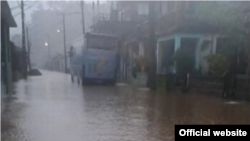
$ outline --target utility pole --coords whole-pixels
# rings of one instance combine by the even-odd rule
[[[65,73],[67,73],[67,59],[66,46],[66,41],[65,28],[65,14],[62,14],[63,18],[63,31],[64,45],[64,52],[65,66]]]
[[[67,56],[66,41],[66,35],[65,31],[66,33],[65,28],[66,28],[65,25],[65,16],[67,15],[80,14],[80,12],[75,12],[73,13],[59,13],[57,14],[62,15],[63,21],[63,34],[64,48],[64,54],[65,62],[64,60],[65,66],[65,73],[67,73]],[[86,29],[84,28],[83,28],[84,30]]]
[[[25,39],[26,41],[25,36],[25,19],[24,15],[25,17],[24,12],[24,4],[23,0],[21,0],[21,12],[22,28],[22,72],[25,79],[27,79],[27,68],[26,53],[26,48],[25,44],[26,46]]]
[[[28,27],[26,27],[27,39],[28,53],[28,66],[29,72],[31,70],[31,66],[30,57],[30,51],[31,43],[29,37]]]
[[[84,37],[85,33],[85,25],[84,12],[84,1],[82,0],[80,5],[81,5],[82,21],[83,35]]]
[[[156,88],[156,47],[155,30],[155,23],[156,19],[155,12],[155,2],[153,1],[149,1],[149,44],[148,49],[150,54],[149,59],[149,65],[148,80],[147,85],[148,85],[150,89],[155,90]]]
[[[51,53],[50,48],[51,46],[50,42],[50,38],[49,33],[47,36],[48,40],[47,38],[48,44],[48,56],[50,58],[48,58],[50,62],[51,60],[50,61],[51,57]]]
[[[50,59],[50,37],[48,33],[46,35],[47,39],[45,43],[45,47],[48,47],[48,63],[49,64],[51,60]],[[48,64],[48,70],[49,68],[50,70],[50,66]]]

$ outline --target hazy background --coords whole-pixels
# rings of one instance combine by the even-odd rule
[[[51,58],[59,54],[63,54],[63,23],[62,16],[58,12],[69,13],[78,13],[76,14],[66,15],[65,20],[66,46],[68,51],[70,47],[77,38],[81,37],[83,33],[82,28],[82,19],[81,14],[80,1],[24,1],[25,7],[25,21],[27,28],[28,26],[30,41],[31,39],[31,62],[34,67],[42,68],[48,60],[48,47],[44,46],[45,41],[49,43]],[[110,13],[110,2],[104,1],[100,1],[98,7],[97,1],[85,1],[85,31],[91,31],[90,27],[93,22],[93,17],[97,16],[98,13]],[[17,28],[12,28],[10,31],[10,38],[17,46],[21,47],[22,43],[21,32],[21,10],[18,4],[21,1],[8,1],[14,17],[17,24]],[[61,32],[57,33],[58,28]],[[93,7],[93,2],[95,3]]]
[[[12,13],[15,17],[15,19],[17,23],[18,27],[16,28],[12,28],[11,31],[11,35],[17,34],[21,33],[21,14],[18,14],[22,11],[21,10],[20,8],[16,8],[18,5],[19,4],[21,3],[21,0],[8,0],[11,9],[12,8],[16,7],[12,11]],[[28,23],[31,19],[31,16],[32,12],[33,12],[39,8],[39,6],[43,5],[45,7],[43,8],[49,9],[48,2],[51,0],[24,0],[24,3],[27,3],[27,5],[31,5],[30,4],[34,5],[30,8],[28,8],[25,12],[26,16],[26,20]],[[63,1],[78,2],[81,0],[57,0],[59,1]],[[93,1],[95,1],[96,2],[97,0],[85,0],[85,3],[90,3],[91,5]],[[104,3],[108,0],[100,0],[100,3]],[[37,3],[35,4],[32,3]]]

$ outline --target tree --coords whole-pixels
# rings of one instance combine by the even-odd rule
[[[245,26],[246,22],[246,12],[243,12],[250,7],[250,2],[245,2],[241,1],[237,2],[236,1],[230,2],[226,2],[214,1],[212,2],[199,2],[194,15],[197,20],[202,24],[210,26],[214,28],[215,28],[214,33],[220,33],[227,36],[231,40],[230,42],[233,46],[237,48],[244,49],[249,52],[249,56],[250,56],[250,49],[249,38],[250,40],[249,33],[249,26]],[[231,56],[236,56],[232,53],[237,53],[233,50],[236,48],[229,48],[231,51]],[[249,57],[248,66],[248,73],[250,73],[250,57]]]
[[[214,27],[214,28],[219,29],[219,32],[228,34],[232,35],[236,33],[242,33],[244,30],[243,26],[244,22],[244,18],[242,16],[242,11],[240,7],[242,6],[242,3],[234,2],[226,2],[213,1],[209,2],[198,2],[197,5],[194,15],[195,18],[202,24],[203,24]],[[218,32],[218,30],[215,31]]]
[[[222,75],[226,72],[228,67],[228,63],[227,59],[224,55],[220,54],[212,54],[208,56],[206,57],[208,58],[206,58],[209,64],[209,71],[211,74],[218,75]]]

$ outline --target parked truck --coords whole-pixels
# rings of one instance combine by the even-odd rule
[[[74,77],[76,76],[79,83],[81,79],[83,85],[88,84],[103,83],[112,84],[114,85],[116,81],[116,74],[118,66],[118,59],[117,42],[117,38],[114,36],[100,34],[92,33],[86,33],[84,37],[84,41],[82,47],[82,51],[80,54],[74,53],[73,54],[70,60],[72,81],[74,81]]]

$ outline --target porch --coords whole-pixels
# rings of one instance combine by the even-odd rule
[[[217,42],[219,38],[223,37],[223,36],[216,34],[201,34],[181,33],[178,33],[167,36],[162,36],[157,39],[157,48],[156,52],[157,60],[157,78],[158,88],[162,89],[166,86],[165,82],[166,77],[165,77],[167,73],[171,67],[171,63],[173,63],[173,73],[176,73],[176,64],[174,60],[174,55],[179,48],[188,48],[191,50],[193,59],[194,61],[194,65],[193,72],[198,72],[201,74],[206,74],[208,71],[208,64],[205,58],[207,55],[216,53],[217,47],[219,46]]]

